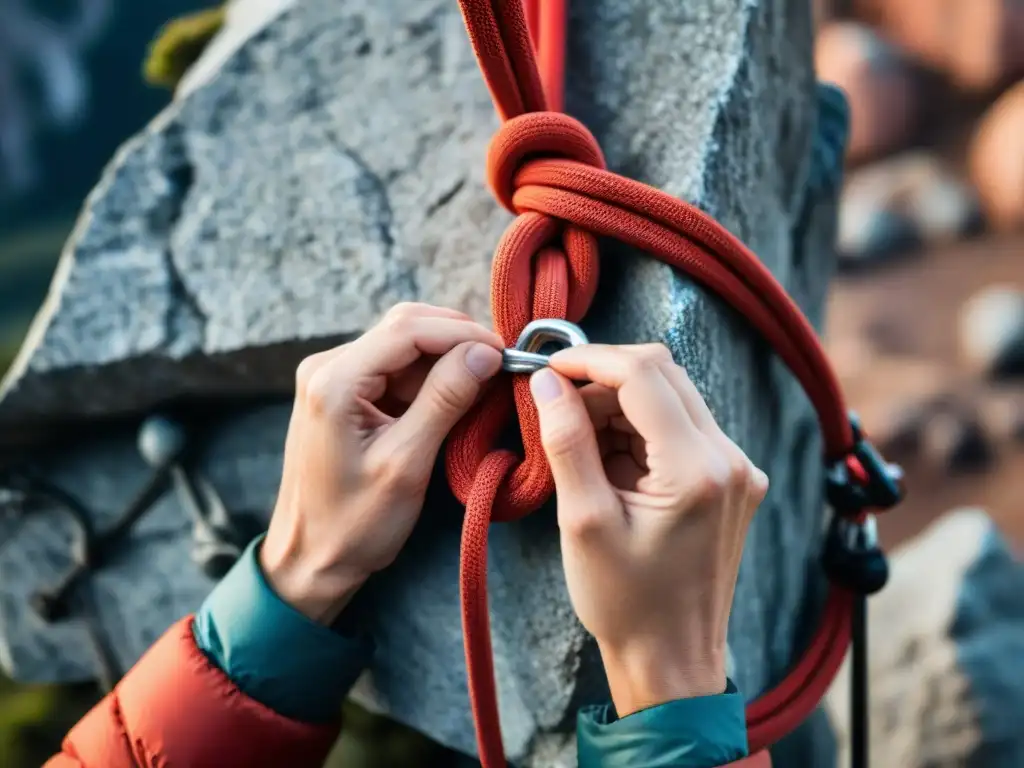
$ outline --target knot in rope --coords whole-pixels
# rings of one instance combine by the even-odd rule
[[[517,174],[530,160],[540,158],[569,160],[604,170],[607,166],[602,152],[592,133],[579,121],[564,113],[545,111],[527,113],[505,121],[492,138],[488,148],[487,161],[487,176],[489,185],[500,204],[513,213],[521,213],[514,203],[514,193],[517,186]]]
[[[491,306],[495,328],[510,347],[532,319],[555,318],[578,322],[591,306],[598,282],[598,245],[595,235],[575,225],[535,211],[524,211],[512,222],[499,243],[492,262]],[[497,451],[505,457],[500,463],[501,474],[487,494],[494,502],[488,520],[502,522],[518,519],[538,509],[553,494],[554,486],[549,465],[541,447],[539,423],[526,376],[516,376],[509,385],[507,378],[493,383],[485,399],[452,431],[447,450],[447,472],[450,486],[457,498],[469,507],[471,492],[483,481],[483,464],[511,416],[513,403],[517,411],[524,452],[522,462],[507,451]],[[498,463],[489,462],[489,471],[497,471]]]
[[[535,209],[537,193],[546,196],[535,180],[527,171],[538,163],[557,161],[604,171],[605,159],[592,133],[579,121],[563,113],[537,110],[506,119],[490,142],[487,161],[488,182],[498,202],[517,216],[498,244],[492,263],[491,304],[495,328],[510,347],[531,319],[556,318],[579,322],[591,305],[598,283],[598,248],[595,236],[576,224]],[[547,460],[541,449],[537,415],[525,376],[515,378],[511,385],[512,399],[508,398],[508,385],[500,382],[492,386],[491,400],[472,413],[453,434],[448,447],[448,479],[457,499],[468,505],[475,490],[487,487],[486,495],[491,501],[490,522],[516,520],[536,510],[553,494],[554,486]],[[510,416],[513,402],[517,411],[524,449],[522,462],[509,451],[490,451]],[[494,476],[488,482],[480,477],[482,471]]]

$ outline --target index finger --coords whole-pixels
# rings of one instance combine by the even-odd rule
[[[663,357],[669,353],[659,353],[656,347],[641,349],[599,344],[588,344],[562,350],[551,356],[549,364],[554,370],[571,379],[586,379],[617,391],[622,413],[644,439],[653,442],[671,442],[695,436],[699,431],[687,411],[680,396],[662,369]]]
[[[431,317],[427,316],[378,325],[351,344],[345,358],[345,367],[357,375],[368,376],[392,375],[405,370],[424,355],[440,357],[464,342],[476,341],[501,350],[504,346],[500,337],[494,332],[474,321],[442,317]]]

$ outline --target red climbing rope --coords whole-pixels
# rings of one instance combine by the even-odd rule
[[[617,238],[681,270],[728,302],[764,336],[800,381],[819,416],[828,459],[841,459],[852,452],[855,440],[840,388],[812,327],[773,276],[744,245],[704,212],[656,189],[608,171],[598,143],[584,125],[562,112],[566,21],[566,0],[459,0],[466,28],[502,124],[489,146],[488,179],[496,198],[517,216],[500,241],[493,259],[491,301],[495,327],[510,347],[531,319],[560,318],[578,322],[589,310],[598,283],[598,235]],[[481,761],[485,768],[505,766],[497,706],[486,589],[488,528],[491,523],[518,519],[538,509],[554,492],[553,479],[541,447],[537,415],[526,376],[514,376],[510,387],[501,381],[452,434],[446,455],[449,484],[466,509],[461,548],[460,584],[469,691]],[[761,750],[795,728],[816,707],[839,668],[849,642],[852,593],[833,586],[819,628],[803,658],[778,686],[747,706],[750,750]],[[492,449],[514,406],[518,414],[525,456]]]

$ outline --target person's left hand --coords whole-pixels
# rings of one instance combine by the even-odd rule
[[[392,309],[379,324],[355,341],[306,359],[298,368],[295,405],[286,441],[282,482],[277,504],[259,558],[269,583],[284,600],[316,621],[331,624],[366,578],[393,562],[417,521],[439,449],[453,426],[473,406],[485,383],[501,369],[501,337],[460,312],[422,304],[401,304]],[[382,407],[385,400],[409,407],[397,418]]]

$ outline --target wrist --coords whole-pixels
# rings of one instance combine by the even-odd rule
[[[286,603],[315,622],[327,626],[332,625],[365,581],[366,577],[344,568],[325,570],[310,567],[306,561],[287,549],[279,550],[262,546],[259,552],[259,563],[264,576],[271,588]]]
[[[725,692],[727,685],[724,649],[699,652],[681,647],[682,643],[675,643],[670,647],[654,643],[638,643],[622,648],[611,648],[598,642],[614,707],[620,717],[675,700],[717,695]]]

